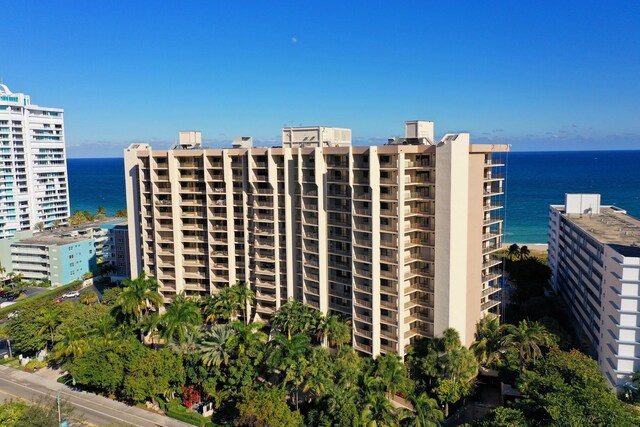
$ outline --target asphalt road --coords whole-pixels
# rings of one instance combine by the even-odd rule
[[[37,401],[47,397],[55,399],[59,390],[61,390],[61,399],[65,400],[75,408],[74,415],[79,416],[85,421],[97,426],[121,426],[154,427],[162,426],[173,427],[191,427],[189,424],[141,409],[133,407],[93,394],[74,390],[51,380],[5,366],[0,366],[0,401],[19,398],[31,401]]]

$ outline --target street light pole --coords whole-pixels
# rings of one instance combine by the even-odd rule
[[[61,410],[60,397],[61,392],[64,386],[70,382],[74,385],[77,383],[73,377],[72,378],[65,381],[59,389],[57,395],[57,400],[58,420],[58,425],[61,426],[62,424]]]

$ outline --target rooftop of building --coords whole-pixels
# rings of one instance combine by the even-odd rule
[[[33,234],[32,236],[21,239],[17,239],[17,244],[32,245],[63,245],[83,241],[89,239],[86,234],[89,230],[98,228],[109,229],[122,224],[126,224],[126,219],[122,218],[107,218],[102,220],[97,220],[90,223],[80,225],[71,227],[62,227],[51,230],[47,230]]]
[[[593,214],[587,213],[583,214],[575,213],[566,214],[564,206],[556,206],[563,216],[589,234],[598,241],[611,247],[623,256],[634,257],[640,257],[640,220],[627,214],[625,210],[615,206],[601,206],[599,212]]]

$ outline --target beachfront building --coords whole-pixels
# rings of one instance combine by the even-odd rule
[[[49,228],[59,223],[64,223],[69,215],[68,185],[65,148],[63,110],[58,108],[41,107],[30,103],[30,96],[20,93],[12,93],[6,85],[0,84],[0,238],[9,237],[20,231],[31,230],[37,227]]]
[[[237,281],[247,282],[257,294],[256,318],[265,319],[288,300],[299,300],[326,313],[339,314],[352,319],[354,348],[371,356],[390,351],[404,356],[408,345],[421,337],[432,337],[450,326],[458,330],[464,343],[472,342],[476,322],[484,316],[499,316],[501,260],[493,254],[501,247],[503,178],[501,157],[509,148],[505,145],[471,145],[469,134],[450,134],[435,142],[432,122],[416,121],[406,123],[404,137],[393,138],[384,146],[351,146],[351,130],[325,127],[284,128],[282,147],[254,148],[247,142],[246,148],[152,150],[148,144],[134,144],[125,150],[126,186],[132,276],[144,272],[156,278],[167,301],[179,293],[203,297]]]
[[[565,205],[550,206],[549,235],[549,265],[552,271],[552,284],[569,308],[570,314],[582,342],[590,347],[592,356],[598,360],[601,369],[612,386],[620,386],[627,382],[632,374],[640,370],[640,250],[640,220],[629,216],[624,209],[613,206],[601,206],[599,194],[566,194]]]

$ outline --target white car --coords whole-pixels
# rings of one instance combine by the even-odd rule
[[[79,295],[81,294],[77,291],[70,291],[72,292],[68,292],[62,295],[62,298],[73,298],[81,296]]]

